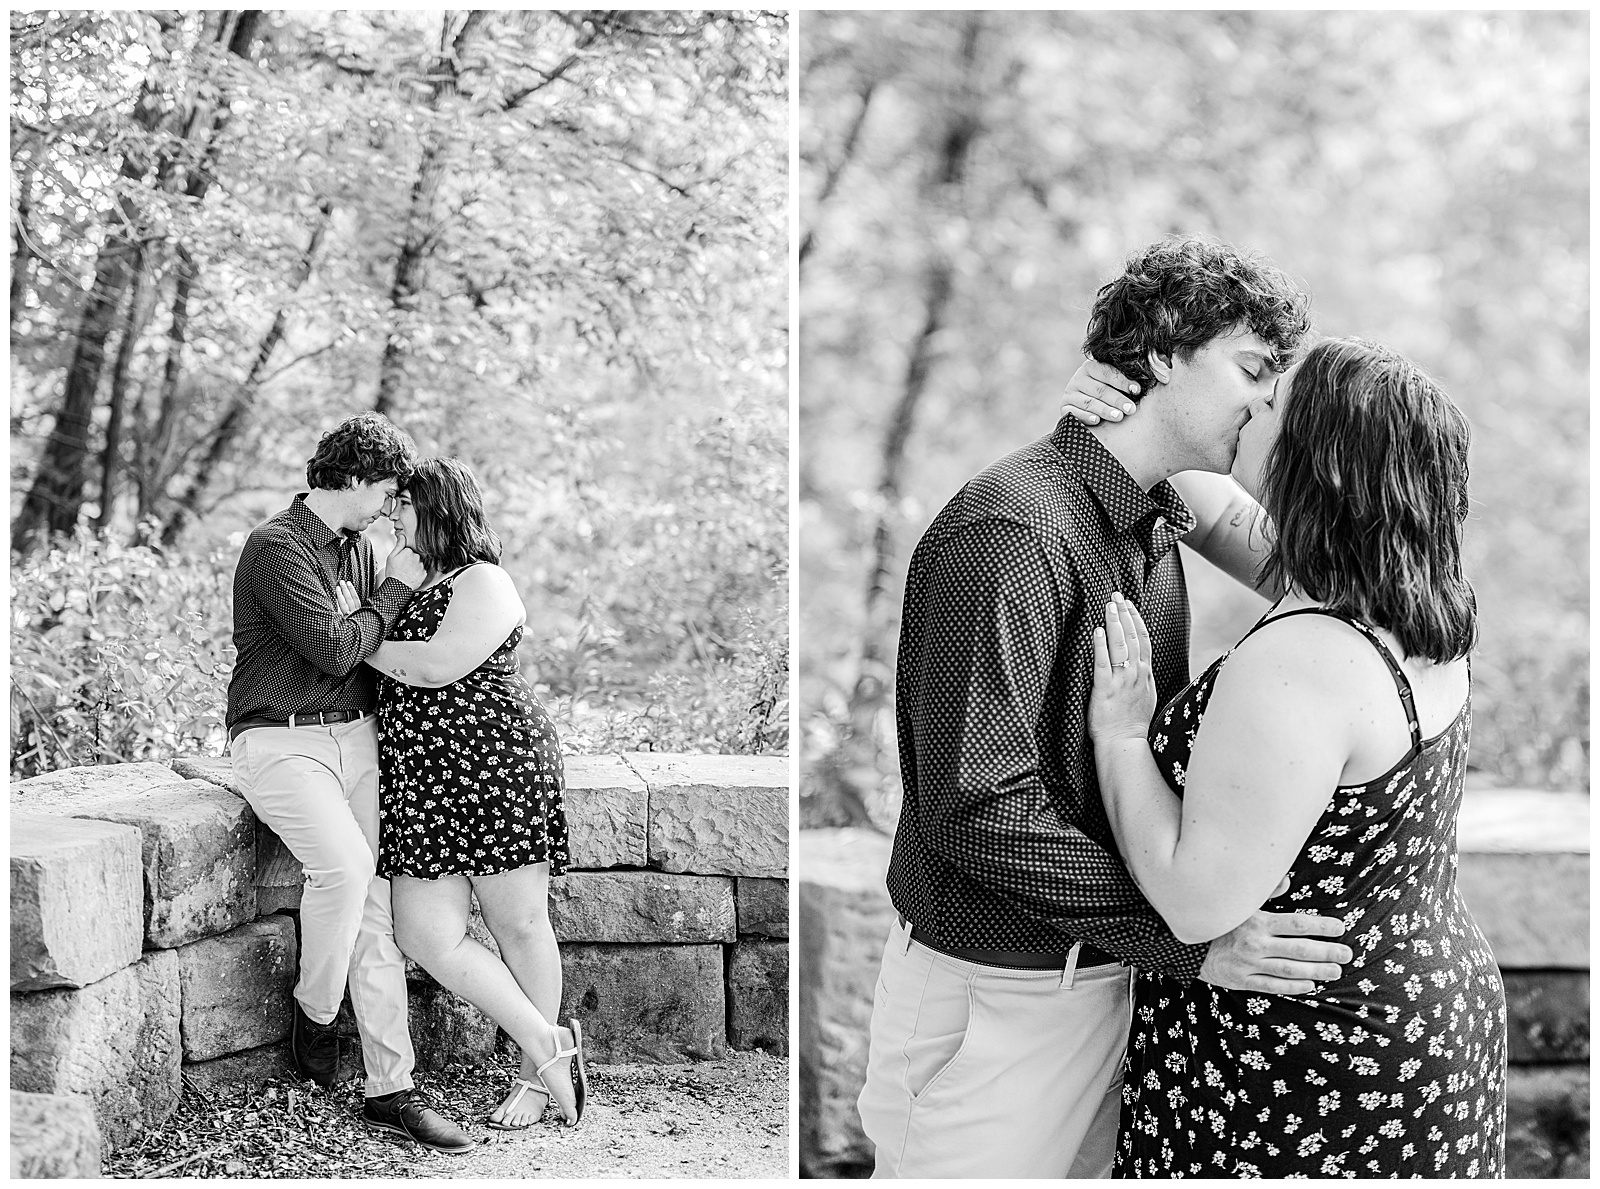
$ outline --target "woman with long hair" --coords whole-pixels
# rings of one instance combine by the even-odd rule
[[[1475,600],[1461,569],[1461,533],[1467,510],[1469,424],[1436,384],[1398,353],[1349,338],[1319,342],[1252,408],[1233,473],[1268,513],[1262,585],[1283,595],[1243,640],[1157,711],[1147,631],[1136,607],[1116,595],[1097,634],[1091,725],[1099,784],[1115,839],[1134,879],[1180,940],[1198,944],[1226,933],[1258,908],[1343,918],[1354,955],[1338,979],[1305,996],[1242,992],[1142,972],[1136,981],[1116,1176],[1501,1176],[1504,1168],[1506,1034],[1504,992],[1493,956],[1456,889],[1456,835],[1470,727],[1469,653],[1476,636]]]
[[[492,1017],[522,1048],[522,1068],[505,1098],[486,1121],[491,1128],[517,1131],[537,1122],[548,1102],[556,1106],[568,1127],[580,1122],[588,1095],[582,1031],[576,1018],[557,1026],[562,984],[560,957],[548,914],[549,878],[564,873],[568,860],[562,759],[554,726],[518,669],[517,649],[525,620],[524,606],[500,562],[500,540],[486,522],[481,491],[471,469],[455,459],[440,458],[423,461],[405,483],[394,517],[398,535],[422,557],[427,577],[369,663],[383,674],[379,691],[381,810],[378,873],[391,880],[395,941],[439,982]],[[501,951],[498,957],[467,934],[473,894]]]

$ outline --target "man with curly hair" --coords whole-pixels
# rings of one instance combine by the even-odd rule
[[[392,511],[417,458],[411,438],[379,414],[366,414],[346,420],[322,438],[306,469],[309,491],[296,495],[288,508],[253,529],[243,548],[234,582],[234,641],[238,656],[229,687],[227,718],[234,775],[247,802],[303,865],[307,880],[300,904],[300,971],[294,994],[291,1052],[298,1073],[326,1087],[335,1084],[340,1059],[335,1019],[348,984],[362,1043],[366,1123],[443,1152],[465,1152],[473,1141],[415,1097],[403,957],[394,940],[388,881],[375,876],[378,841],[378,747],[375,715],[376,675],[366,663],[426,575],[422,561],[408,545],[393,550],[381,575],[363,530]],[[361,605],[348,615],[341,612],[336,595],[346,583]]]
[[[1141,251],[1097,294],[1085,353],[1142,382],[1139,416],[1085,425],[1065,416],[1051,434],[985,468],[948,502],[918,543],[908,568],[896,678],[896,713],[904,795],[887,882],[899,918],[885,946],[872,1019],[867,1081],[858,1101],[865,1132],[876,1146],[876,1175],[910,1177],[1095,1177],[1108,1175],[1113,1161],[1133,965],[1232,988],[1302,993],[1338,973],[1350,950],[1314,936],[1339,936],[1339,920],[1261,912],[1209,946],[1182,945],[1136,888],[1116,851],[1100,796],[1086,720],[1094,669],[1093,632],[1113,591],[1139,605],[1151,629],[1157,690],[1164,699],[1188,682],[1189,609],[1178,540],[1253,586],[1252,522],[1230,499],[1201,483],[1193,511],[1167,480],[1181,471],[1210,471],[1224,485],[1251,402],[1269,389],[1309,328],[1308,299],[1267,261],[1210,241],[1174,237]]]

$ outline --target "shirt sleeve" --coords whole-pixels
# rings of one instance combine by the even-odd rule
[[[270,539],[262,542],[249,567],[249,579],[257,602],[284,640],[320,671],[335,677],[345,677],[380,646],[393,614],[386,619],[374,602],[385,595],[390,584],[406,589],[395,580],[387,580],[374,598],[348,617],[341,615],[316,569],[314,559],[287,540]]]
[[[1186,946],[1177,941],[1136,887],[1119,858],[1085,833],[1062,809],[1099,790],[1082,789],[1052,796],[1043,784],[1037,725],[1076,591],[1064,589],[1031,528],[1008,521],[983,520],[963,528],[946,542],[928,575],[920,668],[911,691],[919,831],[925,846],[973,880],[1076,939],[1088,941],[1142,967],[1191,978],[1197,973],[1206,948]]]

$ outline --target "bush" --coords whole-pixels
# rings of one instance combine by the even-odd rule
[[[61,547],[20,559],[13,565],[11,615],[11,772],[14,779],[68,766],[161,759],[185,753],[221,754],[225,741],[224,719],[227,682],[231,669],[231,560],[220,555],[198,558],[169,556],[144,546],[126,546],[82,533]]]
[[[226,691],[233,664],[231,587],[235,550],[190,558],[83,533],[60,547],[13,562],[11,641],[11,773],[14,780],[61,767],[170,758],[183,754],[224,754]],[[776,616],[759,623],[750,615],[720,657],[657,669],[646,677],[625,662],[628,681],[591,677],[589,669],[607,650],[603,643],[620,635],[613,609],[589,605],[584,615],[593,632],[569,659],[573,674],[556,673],[557,694],[544,694],[568,753],[633,750],[784,754],[788,745],[788,647],[784,621]],[[524,650],[538,653],[538,640],[525,640]],[[563,691],[561,677],[577,685]],[[531,678],[540,668],[524,664]]]

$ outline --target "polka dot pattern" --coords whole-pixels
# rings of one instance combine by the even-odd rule
[[[234,577],[234,642],[238,656],[228,690],[227,724],[258,717],[285,721],[290,714],[337,710],[373,711],[376,695],[376,674],[362,662],[374,652],[414,592],[393,578],[378,586],[372,546],[362,535],[336,533],[305,506],[303,492],[282,512],[255,528],[246,541]],[[350,581],[364,605],[347,618],[338,611],[334,593],[339,580]]]
[[[1290,870],[1291,888],[1264,907],[1275,912],[1304,911],[1344,919],[1355,957],[1339,979],[1312,996],[1293,997],[1241,992],[1139,972],[1125,1075],[1115,1175],[1157,1177],[1495,1177],[1504,1175],[1506,1036],[1504,991],[1491,951],[1457,893],[1455,840],[1470,729],[1470,708],[1464,707],[1449,729],[1425,742],[1412,721],[1413,749],[1389,773],[1367,784],[1338,789]],[[1151,747],[1170,786],[1181,796],[1189,757],[1224,655],[1152,721]],[[1409,714],[1409,682],[1370,627],[1345,619],[1370,639],[1390,664]]]
[[[896,677],[897,737],[905,796],[887,881],[894,904],[904,916],[946,946],[1060,954],[1080,939],[1137,964],[1193,977],[1205,951],[1178,943],[1135,886],[1117,855],[1100,797],[1086,722],[1093,670],[1092,635],[1111,593],[1118,590],[1139,606],[1151,629],[1158,694],[1167,697],[1187,682],[1189,615],[1183,567],[1174,543],[1195,524],[1191,512],[1165,481],[1146,494],[1089,431],[1068,417],[1050,435],[998,461],[971,480],[940,512],[917,545],[908,568]]]
[[[378,873],[386,878],[398,874],[430,879],[448,875],[494,875],[549,861],[552,875],[564,874],[569,861],[567,826],[563,810],[564,768],[555,726],[519,671],[516,649],[523,632],[521,626],[472,673],[440,688],[421,688],[382,676],[379,689],[380,829]],[[427,640],[437,631],[452,598],[453,576],[419,592],[391,632],[391,640]]]

